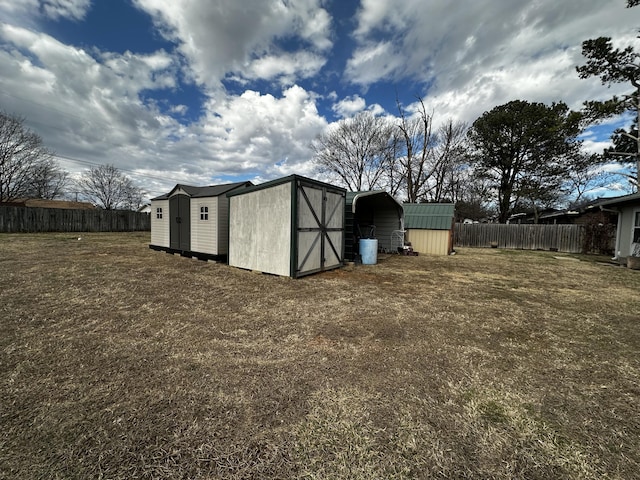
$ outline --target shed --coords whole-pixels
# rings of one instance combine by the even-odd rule
[[[403,244],[402,232],[403,228],[403,206],[392,197],[388,192],[380,190],[358,192],[348,192],[346,196],[345,215],[345,259],[354,260],[359,256],[359,239],[364,238],[377,238],[379,250],[386,252],[397,252],[393,238],[400,238],[399,247]]]
[[[451,203],[425,203],[421,204],[411,203],[405,203],[404,207],[406,238],[411,244],[414,251],[424,254],[447,255],[453,251],[454,237],[455,204]]]
[[[168,193],[151,199],[151,239],[150,248],[200,258],[223,258],[228,253],[228,204],[227,193],[252,186],[250,181],[200,187],[178,184]]]
[[[611,210],[618,213],[615,253],[616,251],[616,257],[619,261],[623,261],[628,257],[633,255],[636,250],[636,256],[640,255],[640,193],[628,195],[601,200],[592,207],[606,211]]]
[[[256,186],[229,193],[229,250],[228,261],[231,266],[294,278],[342,266],[344,258],[344,219],[345,189],[297,175],[292,175]]]

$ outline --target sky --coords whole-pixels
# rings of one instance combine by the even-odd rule
[[[0,110],[23,117],[26,126],[39,134],[46,146],[55,151],[61,167],[76,175],[94,165],[113,164],[132,179],[152,197],[169,191],[175,184],[207,185],[248,180],[258,183],[294,173],[317,178],[310,142],[334,123],[367,109],[378,115],[398,115],[397,101],[410,113],[420,96],[438,124],[450,119],[471,123],[484,112],[514,99],[544,103],[563,101],[576,110],[587,100],[601,100],[628,90],[620,84],[607,89],[597,78],[579,79],[575,67],[585,62],[580,47],[585,39],[608,35],[619,46],[636,44],[640,20],[640,8],[625,9],[626,0],[476,0],[472,2],[435,0],[0,0]],[[586,131],[584,149],[601,153],[613,128],[622,124],[620,119]]]

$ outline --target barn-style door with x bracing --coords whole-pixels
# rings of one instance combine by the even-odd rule
[[[342,264],[344,257],[344,226],[345,194],[343,190],[335,190],[315,184],[306,184],[299,180],[296,187],[297,194],[297,223],[295,231],[296,237],[295,276],[300,276],[338,267]]]

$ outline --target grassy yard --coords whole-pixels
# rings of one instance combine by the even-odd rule
[[[375,266],[351,267],[295,280],[255,273],[149,250],[147,234],[73,234],[0,235],[0,478],[244,479],[579,478],[637,479],[640,468],[640,272],[556,253],[466,249],[451,257],[385,257]]]

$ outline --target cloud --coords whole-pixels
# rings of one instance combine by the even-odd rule
[[[613,93],[604,91],[598,80],[579,80],[574,66],[584,62],[579,49],[583,40],[601,35],[612,35],[611,25],[615,25],[617,35],[626,29],[628,38],[636,34],[637,12],[630,10],[621,23],[620,8],[597,0],[585,0],[581,2],[558,2],[554,0],[543,0],[536,2],[502,2],[490,0],[479,0],[458,8],[444,0],[391,0],[384,2],[363,0],[357,15],[357,26],[353,35],[357,45],[348,61],[345,72],[346,80],[367,87],[382,80],[403,81],[409,80],[424,85],[423,96],[450,105],[447,109],[456,115],[469,118],[498,104],[518,98],[546,102],[563,100],[575,108],[585,100]],[[460,107],[468,111],[472,116],[459,113]]]
[[[66,19],[78,21],[84,18],[91,6],[91,0],[0,0],[0,18],[4,17],[3,12],[9,17],[13,17],[14,22],[17,16],[22,17],[35,14],[55,20]]]
[[[331,47],[331,19],[319,0],[304,0],[297,2],[283,2],[279,0],[222,0],[215,2],[204,0],[176,0],[169,2],[158,0],[133,0],[137,7],[149,14],[164,36],[178,45],[178,49],[188,62],[189,73],[197,83],[212,88],[218,88],[225,78],[235,76],[237,80],[258,78],[268,80],[284,75],[289,83],[317,72],[325,61],[321,58]],[[277,60],[283,61],[279,68]]]
[[[350,117],[361,111],[365,110],[366,104],[366,100],[358,95],[354,95],[345,98],[332,106],[332,110],[336,113],[341,117]]]

